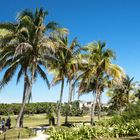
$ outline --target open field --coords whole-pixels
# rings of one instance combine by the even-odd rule
[[[31,116],[25,115],[24,118],[24,127],[33,127],[47,125],[49,124],[48,120],[46,116],[46,114],[37,114],[33,115],[29,115]],[[68,117],[69,122],[75,123],[82,122],[89,122],[90,120],[90,116],[86,116],[82,117]],[[18,116],[9,116],[11,117],[11,121],[12,125],[10,126],[14,127],[16,122],[16,117]],[[61,123],[63,124],[65,120],[65,117],[61,117]],[[6,120],[7,116],[0,116],[2,118],[4,117]],[[111,118],[107,116],[108,117],[101,117],[104,118]],[[95,120],[97,120],[97,117],[95,117]],[[55,120],[56,122],[56,119]]]

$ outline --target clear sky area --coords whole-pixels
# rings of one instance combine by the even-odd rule
[[[49,11],[49,15],[46,21],[55,21],[59,23],[64,27],[68,28],[70,32],[69,35],[70,41],[75,37],[77,37],[81,45],[84,45],[95,40],[98,41],[98,40],[105,41],[108,47],[112,49],[116,53],[117,59],[114,63],[119,64],[130,77],[135,77],[135,81],[140,81],[140,19],[140,0],[0,0],[0,22],[14,22],[16,18],[16,14],[20,11],[24,9],[29,9],[34,10],[41,7]],[[60,85],[58,85],[49,90],[45,84],[39,77],[33,87],[33,91],[32,102],[54,102],[59,99]],[[8,103],[15,102],[21,102],[22,98],[23,86],[23,78],[17,86],[14,78],[0,93],[0,102]],[[69,86],[65,86],[64,93],[63,101],[67,101],[68,87]],[[81,100],[92,100],[92,95],[91,94],[80,97]],[[108,100],[104,93],[102,98],[103,102],[107,102]],[[2,77],[3,73],[0,73],[0,80]],[[52,76],[47,75],[51,80]],[[77,99],[76,92],[74,98]]]

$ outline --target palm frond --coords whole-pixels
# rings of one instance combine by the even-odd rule
[[[11,32],[15,32],[17,25],[18,24],[14,24],[9,22],[10,23],[0,23],[0,29],[4,29],[10,31]]]
[[[37,66],[37,70],[39,74],[41,77],[42,78],[44,79],[48,87],[50,87],[50,84],[45,72],[43,71],[39,65]]]
[[[23,68],[21,67],[18,73],[17,80],[16,79],[16,84],[18,84],[23,73]]]
[[[46,29],[56,30],[59,26],[59,24],[55,22],[51,21],[53,22],[49,22],[46,26]]]
[[[55,76],[52,81],[51,84],[51,86],[54,86],[58,84],[62,81],[62,76],[61,78],[58,74],[58,76]]]
[[[34,16],[31,10],[27,9],[26,9],[22,11],[17,14],[17,20],[22,20],[22,18],[24,18],[26,16],[31,17],[29,18],[34,19]]]
[[[17,68],[17,65],[13,65],[13,66],[8,68],[5,73],[2,80],[0,82],[0,89],[2,89],[5,85],[9,83],[10,79],[11,80],[15,73]]]

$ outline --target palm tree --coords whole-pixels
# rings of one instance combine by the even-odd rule
[[[55,85],[61,82],[61,86],[60,97],[58,104],[57,124],[59,127],[60,125],[60,115],[62,100],[63,95],[64,81],[67,77],[67,80],[69,84],[70,89],[69,92],[68,107],[70,102],[72,91],[72,85],[71,83],[75,73],[77,69],[77,61],[76,54],[79,53],[79,49],[77,49],[78,44],[77,43],[76,39],[75,38],[69,46],[68,43],[68,39],[67,35],[60,36],[62,35],[59,35],[55,36],[55,38],[57,43],[58,43],[54,53],[51,54],[53,55],[46,56],[48,60],[47,63],[49,71],[54,73],[54,77],[52,83],[52,85]],[[67,121],[67,114],[66,116],[66,123]]]
[[[50,33],[51,29],[52,30],[58,31],[58,24],[54,22],[50,22],[46,25],[44,24],[45,18],[48,14],[48,12],[46,12],[41,8],[38,10],[37,8],[35,13],[34,13],[29,10],[25,10],[21,12],[18,16],[17,21],[17,23],[1,23],[0,25],[0,29],[4,29],[9,31],[9,33],[4,36],[5,37],[0,38],[0,44],[1,48],[0,57],[0,66],[1,64],[0,70],[6,69],[4,76],[0,83],[0,88],[4,87],[12,78],[15,74],[18,69],[17,83],[18,83],[22,75],[24,75],[24,85],[23,98],[21,108],[18,116],[17,119],[16,127],[21,127],[22,125],[22,120],[25,106],[26,102],[30,100],[31,94],[32,86],[35,81],[37,77],[37,75],[40,75],[46,82],[49,87],[49,81],[48,81],[46,73],[43,68],[44,67],[46,68],[44,60],[42,56],[42,52],[52,45],[52,40],[50,39],[46,36],[46,32]]]
[[[114,112],[119,111],[121,111],[119,112],[121,115],[121,112],[123,108],[124,107],[126,106],[126,97],[123,92],[124,91],[120,88],[120,84],[119,86],[117,85],[114,86],[110,89],[109,90],[107,93],[107,95],[111,98],[109,102],[107,103],[111,106],[109,106],[110,109],[116,111]]]
[[[68,49],[69,51],[70,49],[69,55],[70,53],[68,60],[69,60],[67,64],[68,66],[68,72],[67,77],[69,85],[69,89],[68,100],[66,111],[65,124],[69,123],[68,122],[68,113],[70,108],[69,107],[70,103],[72,99],[74,87],[73,86],[74,80],[76,76],[76,72],[78,71],[78,56],[80,53],[80,47],[79,42],[78,44],[76,37],[75,40],[74,38],[69,46],[67,45],[69,44],[65,44]]]
[[[111,49],[106,49],[106,44],[99,41],[100,42],[96,42],[86,45],[88,46],[83,47],[83,50],[85,51],[85,55],[84,53],[82,62],[83,68],[80,70],[84,72],[82,72],[77,79],[78,81],[80,78],[79,91],[80,93],[84,92],[88,92],[92,91],[95,96],[95,100],[94,98],[93,105],[91,111],[95,112],[94,111],[96,102],[97,102],[99,108],[98,115],[100,119],[100,114],[101,108],[100,104],[101,100],[101,93],[103,92],[104,88],[108,87],[112,81],[118,82],[122,79],[122,75],[124,75],[123,71],[122,70],[118,65],[112,64],[111,60],[115,58],[114,54]],[[91,113],[91,125],[93,122],[93,113]]]
[[[118,85],[113,85],[113,87],[107,92],[108,96],[112,97],[111,98],[109,102],[111,105],[110,107],[114,109],[119,110],[124,109],[122,108],[127,107],[130,101],[130,99],[129,98],[131,93],[133,93],[135,88],[136,82],[133,82],[134,78],[135,77],[130,78],[127,74],[127,76],[123,78],[121,83],[118,87]]]
[[[130,93],[134,90],[136,83],[137,82],[133,82],[134,78],[134,77],[131,78],[127,75],[123,80],[122,87],[123,85],[124,92],[126,96],[126,101],[128,105],[129,101],[129,97]]]

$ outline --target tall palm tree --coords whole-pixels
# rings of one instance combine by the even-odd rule
[[[111,49],[106,49],[106,44],[99,41],[100,42],[96,42],[86,45],[88,46],[83,47],[83,49],[85,52],[85,54],[83,56],[83,68],[80,70],[84,72],[82,72],[77,79],[77,80],[80,79],[79,90],[80,92],[87,91],[87,92],[91,91],[95,94],[95,98],[93,102],[92,112],[94,112],[96,101],[98,104],[99,110],[98,115],[100,119],[100,112],[101,108],[100,104],[101,100],[101,94],[105,87],[107,87],[111,81],[119,82],[122,78],[122,74],[123,76],[124,74],[122,70],[118,65],[112,64],[111,60],[115,58],[114,54]],[[91,125],[93,122],[93,113],[91,113]],[[83,85],[86,84],[85,86]]]
[[[61,87],[60,98],[58,104],[57,124],[59,127],[60,125],[60,115],[62,100],[64,84],[64,81],[67,77],[67,80],[69,84],[70,89],[69,92],[68,106],[67,107],[69,106],[71,96],[72,92],[72,85],[71,83],[74,76],[74,74],[77,69],[77,61],[76,54],[79,53],[79,49],[77,49],[77,46],[80,46],[77,43],[76,39],[75,38],[69,46],[68,43],[68,37],[67,35],[63,35],[63,36],[58,35],[56,36],[55,37],[57,43],[58,43],[54,53],[53,52],[52,56],[46,56],[48,60],[47,63],[49,71],[52,71],[54,74],[54,78],[52,82],[52,85],[55,85],[61,82]],[[67,115],[66,117],[66,123],[67,121]]]
[[[46,73],[43,68],[44,66],[46,69],[45,63],[42,56],[42,51],[46,50],[46,48],[51,46],[53,41],[46,36],[46,32],[50,33],[51,30],[59,31],[58,26],[58,24],[54,22],[50,22],[46,25],[44,24],[45,18],[48,14],[48,12],[46,12],[41,8],[38,10],[37,8],[35,13],[29,10],[25,10],[21,12],[18,16],[17,21],[17,23],[1,23],[0,25],[0,29],[4,29],[9,31],[9,33],[4,36],[5,37],[0,38],[0,45],[1,49],[0,56],[0,70],[6,69],[4,76],[0,83],[0,88],[4,87],[12,78],[15,74],[17,70],[18,71],[17,82],[18,83],[22,75],[24,75],[24,85],[23,98],[21,108],[18,116],[17,119],[16,127],[21,127],[22,125],[22,121],[25,105],[31,96],[31,94],[32,86],[35,81],[37,77],[37,75],[40,75],[46,82],[49,87],[49,81],[48,81]]]
[[[68,99],[66,112],[65,123],[66,125],[68,122],[68,114],[70,107],[71,106],[69,106],[72,99],[74,89],[73,85],[75,77],[76,77],[76,73],[78,70],[78,56],[80,53],[80,48],[81,50],[79,43],[78,43],[76,38],[74,39],[73,39],[71,43],[69,44],[71,45],[65,44],[68,49],[69,51],[70,49],[70,53],[69,53],[70,55],[68,59],[69,60],[67,64],[68,66],[68,72],[67,77],[69,85],[69,90]]]

